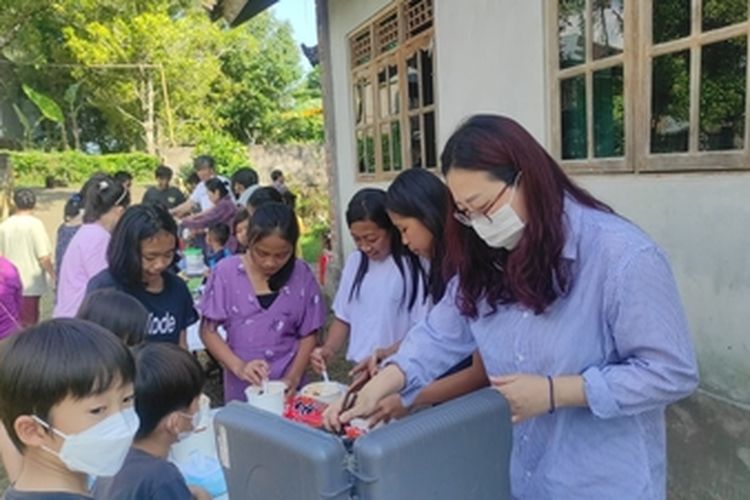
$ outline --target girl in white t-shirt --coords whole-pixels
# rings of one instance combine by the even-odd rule
[[[338,290],[333,305],[335,317],[329,329],[325,344],[314,350],[311,359],[313,368],[319,372],[325,369],[325,365],[344,344],[349,336],[349,346],[346,356],[347,360],[358,363],[368,359],[377,350],[389,347],[401,341],[412,326],[426,315],[430,301],[425,300],[425,272],[417,256],[404,247],[398,232],[388,216],[386,209],[386,192],[380,189],[366,188],[357,192],[349,203],[346,214],[347,223],[358,251],[349,256],[344,266]]]

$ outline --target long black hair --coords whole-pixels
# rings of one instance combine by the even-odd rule
[[[448,279],[456,272],[446,268],[444,237],[445,224],[450,224],[452,217],[449,212],[452,206],[451,194],[446,185],[434,174],[422,169],[408,169],[399,174],[388,188],[386,199],[386,209],[401,216],[416,219],[423,224],[432,235],[433,243],[430,258],[430,264],[425,283],[425,290],[435,304],[443,298]]]
[[[98,220],[115,206],[127,207],[130,203],[130,195],[128,190],[120,183],[108,175],[94,174],[85,184],[83,190],[85,194],[84,199],[85,206],[83,219],[85,223],[92,223]]]
[[[277,234],[291,245],[292,249],[291,256],[281,269],[274,274],[268,281],[269,287],[273,292],[280,290],[289,280],[294,270],[296,264],[295,251],[299,234],[299,226],[294,212],[285,204],[276,202],[271,202],[258,207],[253,214],[250,220],[247,241],[249,250],[257,242],[273,234]]]
[[[157,205],[146,205],[140,204],[128,208],[118,222],[113,231],[107,250],[107,257],[110,273],[117,282],[128,287],[135,288],[142,288],[142,265],[141,242],[154,236],[162,230],[173,236],[175,241],[175,250],[177,243],[177,226],[174,220],[164,207]]]
[[[401,306],[408,295],[408,309],[411,310],[415,303],[418,295],[422,268],[417,257],[403,245],[398,230],[393,224],[386,211],[386,192],[381,189],[373,188],[364,188],[355,193],[348,205],[346,213],[346,220],[349,227],[356,222],[370,221],[388,232],[390,237],[390,251],[397,268],[404,279]],[[361,285],[369,267],[369,260],[365,253],[360,251],[361,255],[361,260],[349,293],[349,300],[359,296]],[[407,272],[411,280],[411,290],[408,289],[407,278]]]

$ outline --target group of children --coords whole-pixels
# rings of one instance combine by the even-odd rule
[[[63,261],[55,317],[78,315],[75,320],[52,320],[11,339],[3,348],[0,370],[0,413],[11,440],[24,455],[25,466],[5,498],[79,498],[22,495],[29,491],[65,491],[87,497],[87,476],[98,476],[92,493],[98,498],[189,498],[184,482],[166,460],[170,445],[199,425],[203,372],[186,350],[185,329],[201,317],[200,337],[208,352],[224,367],[224,401],[243,400],[245,387],[267,379],[282,380],[292,392],[304,384],[307,367],[321,372],[348,340],[347,359],[355,364],[352,374],[376,371],[379,363],[395,351],[411,327],[424,318],[431,306],[441,300],[452,271],[445,266],[441,241],[450,203],[448,190],[436,176],[423,170],[404,171],[386,191],[369,188],[358,191],[348,204],[346,220],[357,250],[346,261],[333,305],[334,318],[324,342],[318,347],[317,337],[326,322],[327,308],[320,286],[309,266],[296,256],[300,232],[298,218],[277,187],[255,188],[236,184],[235,195],[246,195],[247,205],[237,210],[225,184],[204,161],[195,163],[209,204],[200,193],[185,201],[205,208],[200,215],[186,215],[181,204],[145,203],[129,207],[129,191],[109,177],[92,178],[80,196],[85,200],[84,225],[74,234]],[[182,227],[207,230],[205,244],[222,257],[208,260],[211,271],[197,305],[183,281],[172,272],[180,242],[175,216],[182,216]],[[414,406],[434,404],[488,384],[481,361],[475,356],[448,371],[445,376],[423,391]],[[106,455],[91,468],[74,459],[67,462],[69,443],[90,443],[100,439],[107,447],[94,446],[78,453]],[[383,401],[374,421],[398,418],[408,413],[397,396]],[[35,380],[54,380],[50,394],[39,394],[39,403],[26,401],[20,387],[34,387]],[[86,415],[91,429],[65,419],[69,411]],[[71,348],[77,341],[101,352],[90,360],[91,350]],[[40,474],[53,472],[58,482],[42,482]],[[138,423],[132,414],[133,383]],[[226,247],[230,237],[235,240],[235,252]],[[8,358],[21,361],[5,366]],[[135,363],[126,347],[134,349]],[[105,335],[97,323],[113,334]]]
[[[200,365],[187,351],[166,343],[139,343],[131,349],[112,332],[88,320],[64,318],[46,321],[7,340],[0,350],[0,417],[8,436],[22,458],[3,456],[5,463],[19,462],[11,473],[13,482],[2,498],[7,500],[139,499],[209,499],[211,495],[196,487],[188,488],[178,469],[167,460],[171,445],[202,427],[208,406],[202,396],[204,377]]]

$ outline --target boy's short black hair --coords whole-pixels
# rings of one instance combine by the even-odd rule
[[[272,181],[276,181],[284,176],[283,172],[279,169],[273,169],[270,175],[272,180]]]
[[[113,177],[114,177],[115,181],[116,181],[122,184],[129,182],[133,180],[133,178],[132,174],[126,171],[121,171],[116,172]]]
[[[14,429],[14,423],[20,415],[35,415],[48,423],[50,410],[69,396],[78,399],[103,393],[111,388],[114,383],[126,384],[134,381],[135,371],[133,357],[123,343],[105,329],[91,322],[78,319],[64,318],[45,321],[36,326],[28,328],[0,344],[0,417],[11,439],[19,451],[23,451],[24,447]]]
[[[135,388],[135,408],[140,420],[139,428],[136,435],[136,439],[146,438],[153,432],[164,417],[175,411],[188,408],[196,397],[201,394],[206,379],[199,363],[190,353],[177,345],[161,342],[151,342],[137,348],[135,354],[136,369]]]
[[[114,334],[128,346],[135,346],[143,342],[147,333],[149,318],[149,312],[135,297],[112,288],[105,288],[87,294],[77,313],[77,318],[90,321],[106,329]]]
[[[193,163],[195,171],[203,170],[204,169],[209,168],[213,170],[215,169],[215,161],[213,157],[209,155],[200,155],[194,159]]]
[[[36,204],[36,197],[34,193],[31,189],[25,188],[20,188],[15,191],[13,199],[15,205],[17,209],[24,210],[29,210],[35,208]]]
[[[259,208],[259,207],[271,202],[282,203],[283,199],[281,195],[277,189],[271,186],[265,186],[257,189],[252,193],[248,200],[247,205],[255,209]]]
[[[230,235],[230,229],[228,225],[223,223],[216,223],[210,227],[208,231],[211,236],[216,239],[217,242],[223,246],[226,245]]]
[[[165,165],[159,165],[155,171],[155,179],[164,179],[171,180],[172,176],[173,176],[173,172],[171,168]]]
[[[239,169],[232,175],[231,180],[232,185],[239,184],[243,186],[246,189],[252,186],[257,185],[259,180],[257,172],[251,168],[247,167],[244,167]]]

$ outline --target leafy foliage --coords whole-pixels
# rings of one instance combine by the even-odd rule
[[[216,169],[218,173],[228,176],[233,172],[240,168],[249,166],[248,154],[246,148],[239,142],[230,136],[221,132],[211,131],[204,134],[195,145],[194,155],[209,155],[213,157],[216,163]]]
[[[73,143],[77,148],[104,152],[153,149],[172,140],[183,145],[195,144],[208,132],[221,131],[244,143],[320,142],[322,135],[318,79],[302,79],[299,50],[293,42],[291,27],[266,12],[234,30],[210,21],[198,2],[187,0],[145,0],[131,3],[117,0],[0,0],[0,57],[12,62],[10,76],[0,83],[0,93],[26,113],[21,85],[25,84],[63,107],[61,123],[41,122],[33,135],[36,147],[55,148]]]
[[[160,164],[157,157],[141,153],[135,153],[100,155],[91,155],[76,151],[58,152],[54,153],[5,151],[9,156],[15,184],[21,186],[43,186],[47,177],[51,177],[69,184],[80,184],[94,173],[100,171],[112,174],[119,170],[129,171],[137,180],[152,180],[155,168]]]

